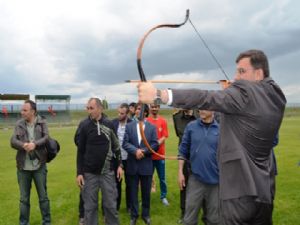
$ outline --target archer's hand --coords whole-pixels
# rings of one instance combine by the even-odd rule
[[[157,90],[152,83],[153,82],[139,82],[139,84],[137,86],[138,90],[139,102],[147,104],[149,104],[153,103],[155,98],[156,98],[156,94]]]
[[[229,87],[232,83],[231,81],[227,80],[220,80],[219,82],[223,90]]]

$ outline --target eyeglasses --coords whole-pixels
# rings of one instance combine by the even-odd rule
[[[245,73],[250,70],[256,70],[252,68],[244,69],[246,68],[237,68],[236,73],[238,73],[240,75]]]
[[[88,107],[87,105],[86,109],[89,110],[93,110],[95,108],[93,107]]]

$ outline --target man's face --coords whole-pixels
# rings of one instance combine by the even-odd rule
[[[31,110],[31,105],[28,103],[26,103],[22,106],[21,113],[22,118],[26,120],[27,121],[31,121],[35,116],[35,112],[32,108]]]
[[[134,115],[135,113],[135,107],[133,106],[129,106],[129,110],[131,115]]]
[[[127,109],[125,108],[118,108],[118,117],[119,121],[125,121],[127,117]]]
[[[184,109],[183,111],[185,116],[192,116],[193,114],[193,110],[189,109]]]
[[[158,114],[160,107],[158,105],[152,104],[150,106],[150,113],[155,116]]]
[[[88,102],[87,106],[87,110],[89,115],[91,119],[98,119],[100,116],[102,112],[102,111],[101,107],[98,107],[95,100],[92,100]]]
[[[201,119],[202,120],[208,120],[212,118],[213,116],[213,111],[203,110],[199,110],[199,116]]]
[[[258,81],[263,79],[263,73],[262,69],[254,69],[250,62],[250,58],[242,58],[237,64],[236,74],[235,76],[235,80],[245,80],[254,81]]]
[[[139,117],[141,109],[142,108],[141,105],[140,106],[139,104],[135,110],[135,116],[138,117]]]

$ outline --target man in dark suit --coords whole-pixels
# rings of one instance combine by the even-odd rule
[[[196,90],[158,90],[149,82],[142,82],[138,85],[139,91],[139,101],[149,103],[153,102],[157,95],[163,102],[176,107],[189,108],[197,108],[211,110],[221,112],[220,125],[221,129],[218,153],[220,184],[221,216],[224,225],[272,225],[272,216],[274,181],[272,150],[273,142],[282,122],[286,101],[284,94],[278,85],[270,77],[268,62],[266,55],[261,50],[249,50],[241,53],[236,60],[237,66],[235,80],[228,88],[218,91]]]
[[[127,174],[128,179],[130,187],[131,211],[131,220],[130,225],[135,225],[139,216],[138,211],[139,206],[138,201],[138,188],[140,182],[142,197],[142,218],[147,225],[151,225],[150,214],[150,201],[151,187],[153,171],[153,164],[150,150],[146,147],[141,139],[138,122],[135,120],[132,122],[127,124],[126,127],[123,143],[123,147],[128,153],[126,174]],[[158,147],[158,141],[155,126],[144,120],[144,131],[146,138],[153,150],[157,151]],[[141,110],[141,104],[138,104],[136,108],[136,116],[137,118]],[[144,112],[147,118],[149,113],[149,109],[146,104]]]

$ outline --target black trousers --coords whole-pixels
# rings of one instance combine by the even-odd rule
[[[262,203],[255,201],[255,197],[247,196],[241,198],[226,200],[221,200],[221,217],[222,225],[272,225],[272,218],[273,204]]]
[[[122,162],[124,169],[124,173],[125,183],[126,187],[125,188],[126,206],[127,210],[131,208],[130,203],[130,187],[128,179],[126,172],[127,164],[127,160],[122,160]],[[119,181],[116,175],[117,189],[118,193],[117,202],[117,210],[121,209],[120,208],[122,196],[122,180]]]
[[[142,203],[142,218],[145,218],[150,217],[150,199],[151,193],[152,175],[128,175],[128,179],[130,186],[130,196],[131,202],[130,200],[131,212],[131,218],[138,218],[139,214],[139,207],[138,194],[139,184],[141,189]]]
[[[79,200],[79,218],[84,218],[84,203],[82,195],[82,191],[80,191]]]

